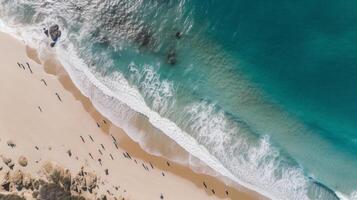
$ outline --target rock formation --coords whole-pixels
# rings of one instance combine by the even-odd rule
[[[61,35],[61,31],[59,30],[59,26],[56,24],[52,25],[49,29],[49,34],[51,38],[54,42],[57,42],[58,39]]]
[[[0,199],[8,198],[5,194],[13,193],[17,199],[25,199],[29,198],[25,194],[32,196],[33,199],[49,200],[56,199],[63,199],[84,200],[84,197],[91,199],[95,199],[98,195],[96,191],[98,187],[97,182],[97,177],[95,173],[85,170],[83,166],[80,171],[73,178],[70,171],[50,162],[46,162],[42,167],[38,174],[45,179],[38,178],[34,178],[28,173],[26,173],[19,169],[13,171],[9,169],[0,171]],[[3,162],[6,164],[12,163],[12,159],[2,156]],[[23,164],[22,165],[19,158],[19,164],[22,166],[27,166]]]
[[[26,167],[28,163],[28,161],[26,157],[22,156],[20,156],[18,160],[19,165],[23,166],[21,167]]]
[[[46,36],[51,38],[53,42],[51,42],[50,46],[53,47],[54,47],[58,40],[61,35],[61,31],[59,30],[59,26],[56,24],[55,24],[51,26],[50,27],[48,30],[44,28],[44,32]]]
[[[167,62],[171,65],[175,65],[177,62],[177,56],[175,51],[172,50],[168,53],[167,58]]]
[[[17,146],[16,145],[12,140],[8,140],[7,143],[7,145],[13,148]]]
[[[8,158],[4,156],[1,156],[4,163],[6,165],[12,170],[15,164],[13,163],[11,158]]]

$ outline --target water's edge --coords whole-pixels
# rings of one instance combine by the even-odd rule
[[[16,36],[27,44],[39,50],[39,54],[45,57],[54,52],[56,57],[67,72],[73,82],[83,95],[89,98],[92,102],[94,106],[101,114],[109,119],[116,125],[122,128],[132,139],[140,144],[142,148],[155,155],[160,155],[160,152],[149,149],[145,145],[145,136],[139,134],[144,134],[135,126],[138,121],[146,121],[151,126],[152,134],[165,134],[187,151],[190,155],[186,161],[172,157],[167,158],[188,166],[198,173],[206,173],[220,178],[227,184],[232,185],[236,183],[253,190],[271,199],[286,199],[287,197],[282,198],[270,193],[264,188],[258,187],[251,183],[243,181],[238,178],[202,145],[197,142],[194,138],[184,131],[173,122],[168,119],[161,116],[147,106],[141,94],[134,88],[132,88],[126,79],[120,74],[116,73],[110,78],[114,80],[112,84],[118,84],[117,91],[114,92],[106,86],[104,78],[98,73],[91,70],[76,53],[75,48],[67,44],[66,49],[59,45],[53,49],[49,53],[47,44],[39,43],[34,42],[33,38],[28,38],[16,33],[16,30],[7,29],[8,33]],[[202,170],[202,164],[196,159],[199,158],[203,163],[215,171]],[[269,143],[269,138],[263,138],[262,144]],[[336,193],[319,183],[317,185],[327,188],[329,192]],[[339,198],[343,199],[342,194],[337,193]]]
[[[113,100],[122,98],[113,93],[103,84],[88,70],[79,71],[79,68],[71,66],[71,65],[67,60],[70,53],[57,48],[55,51],[47,52],[42,52],[42,56],[55,55],[55,58],[49,58],[59,61],[61,66],[65,69],[72,81],[80,92],[89,99],[97,111],[112,122],[115,126],[122,128],[131,139],[139,144],[146,152],[156,156],[160,156],[168,159],[188,167],[196,173],[209,175],[217,178],[225,184],[235,188],[240,191],[246,191],[242,186],[261,195],[260,199],[263,198],[278,199],[262,190],[262,191],[247,183],[242,182],[238,179],[228,170],[213,156],[203,160],[199,159],[199,156],[207,157],[208,151],[204,146],[200,145],[191,137],[186,132],[186,136],[180,137],[168,135],[172,140],[171,142],[179,145],[185,149],[189,154],[190,158],[185,162],[182,160],[162,155],[157,151],[152,151],[152,149],[145,149],[145,145],[139,135],[137,133],[141,131],[127,124],[131,124],[129,116],[119,116],[123,114],[123,110],[131,109],[130,105],[128,105],[117,100],[116,109],[119,109],[118,113],[114,114],[113,110],[107,110],[105,102],[109,100],[111,105]],[[16,30],[6,26],[0,21],[0,31],[8,34],[23,42],[30,47],[38,50],[38,45],[16,33]],[[150,119],[146,117],[145,113],[135,110],[142,117],[146,119],[153,124],[158,124],[157,127],[161,133],[171,128],[169,128],[159,124],[157,119]],[[200,147],[193,150],[188,147],[185,148],[187,140],[189,141],[195,146]],[[167,119],[164,119],[166,123],[170,124],[175,129],[181,129]],[[135,96],[131,96],[129,91],[126,97],[131,98],[135,102]],[[85,89],[84,88],[91,89],[96,88],[97,93]],[[80,80],[83,76],[88,77],[87,81]],[[40,58],[41,62],[48,59],[44,57]],[[95,101],[92,99],[99,97],[103,98]],[[79,60],[75,60],[78,62],[85,66],[83,62]],[[137,118],[137,114],[133,114]],[[40,54],[41,56],[41,52],[36,52]],[[149,110],[149,108],[144,108]]]

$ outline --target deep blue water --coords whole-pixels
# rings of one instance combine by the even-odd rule
[[[170,120],[208,150],[227,169],[239,180],[279,199],[335,199],[334,190],[353,197],[357,192],[357,88],[354,83],[357,79],[357,2],[349,0],[344,1],[320,0],[285,1],[239,0],[199,0],[89,1],[74,2],[24,1],[20,3],[0,0],[3,7],[0,11],[1,19],[10,24],[26,24],[41,34],[42,27],[58,22],[65,33],[57,48],[69,49],[70,44],[92,71],[115,93],[118,80],[115,75],[119,73],[127,80],[132,88],[138,90],[151,110]],[[176,57],[176,64],[168,64],[169,55]],[[109,111],[113,105],[107,104]],[[176,37],[178,31],[181,37]]]

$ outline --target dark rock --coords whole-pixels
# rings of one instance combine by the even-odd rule
[[[37,190],[40,188],[40,181],[39,180],[35,180],[32,185],[33,185],[33,188]]]
[[[71,178],[69,177],[63,177],[61,181],[61,185],[62,184],[64,189],[66,190],[64,191],[69,191],[71,187]]]
[[[141,46],[146,47],[150,44],[153,39],[153,37],[151,33],[147,28],[144,28],[139,31],[139,32],[136,36],[135,41]]]
[[[13,148],[17,146],[16,145],[12,140],[8,140],[7,143],[7,145]]]
[[[72,154],[71,150],[68,150],[67,152],[70,158],[72,155]]]
[[[22,180],[23,187],[25,187],[27,189],[32,189],[33,191],[33,185],[32,187],[33,180],[30,175],[31,174],[27,174],[27,173],[23,175],[23,182]]]
[[[39,191],[36,191],[32,192],[32,197],[36,199],[37,199],[37,198],[40,193]]]
[[[176,39],[181,39],[182,33],[180,32],[176,32],[175,37],[176,35]]]
[[[44,33],[48,38],[49,34],[49,31],[48,30],[44,28],[43,31],[44,29]]]
[[[7,182],[1,185],[2,187],[5,191],[9,191],[10,189],[10,182]]]
[[[56,23],[55,25],[52,25],[49,29],[49,34],[51,38],[54,42],[57,42],[58,39],[61,35],[61,30],[60,32],[59,27]]]
[[[2,159],[5,164],[11,169],[13,169],[13,168],[15,164],[13,163],[11,158],[7,158],[3,156]]]
[[[49,45],[53,48],[54,47],[56,43],[54,42],[53,42]]]
[[[70,199],[71,195],[71,194],[58,185],[53,183],[49,183],[51,184],[46,184],[41,187],[39,193],[40,198],[38,199],[45,200],[64,199]]]
[[[11,181],[15,186],[18,191],[20,191],[23,187],[23,177],[24,175],[22,171],[20,170],[16,170],[11,177]]]
[[[39,191],[35,191],[32,193],[32,197],[36,199],[37,199],[38,195],[39,195]]]
[[[0,199],[3,200],[26,200],[26,199],[20,196],[13,194],[3,195],[5,194],[0,194]]]

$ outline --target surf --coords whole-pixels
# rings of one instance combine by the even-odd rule
[[[145,37],[164,38],[173,37],[166,31],[159,31],[151,36],[145,25],[129,20],[131,14],[113,13],[100,19],[104,20],[103,28],[109,31],[108,35],[102,35],[96,28],[80,22],[87,16],[75,10],[85,9],[85,5],[76,5],[52,2],[48,5],[27,3],[37,11],[30,23],[22,24],[8,17],[9,24],[13,23],[12,32],[40,51],[43,56],[54,55],[65,68],[73,81],[85,96],[89,97],[96,108],[115,124],[122,128],[147,151],[156,155],[162,155],[170,149],[184,148],[189,154],[171,155],[168,158],[190,166],[197,171],[219,176],[230,185],[235,182],[259,192],[273,199],[338,199],[333,191],[311,179],[304,168],[271,138],[271,133],[264,133],[252,125],[247,109],[240,112],[227,112],[230,105],[221,103],[202,95],[202,90],[184,90],[191,85],[177,82],[174,77],[167,74],[166,57],[165,53],[173,46],[178,49],[181,45],[171,40],[162,43],[149,39],[149,48],[137,47],[147,43]],[[195,54],[212,63],[224,61],[227,66],[231,64],[229,56],[220,46],[205,39],[189,38],[190,42],[197,44],[205,54],[199,53]],[[238,102],[242,105],[256,105],[260,103],[269,108],[271,105],[266,104],[242,75],[236,87],[245,93]],[[40,27],[44,26],[58,22],[64,31],[62,38],[54,49],[49,50]],[[166,10],[155,3],[153,8],[147,8],[140,0],[118,6],[129,9],[130,13],[140,13],[140,9],[149,9],[148,16],[157,8]],[[179,15],[184,22],[183,33],[194,31],[194,24],[185,12]],[[166,149],[156,149],[147,144],[156,137],[165,138]],[[63,6],[72,12],[60,16],[42,17],[48,12],[58,9],[56,12],[63,10]],[[171,1],[166,5],[171,11],[184,9],[186,1],[182,1],[177,8]],[[89,7],[106,8],[114,5],[107,2],[95,2]],[[183,70],[184,76],[195,70],[212,71],[207,68],[199,69],[193,67]],[[128,19],[117,26],[121,29],[114,28],[115,20]],[[144,123],[146,128],[138,128],[138,122]],[[182,64],[187,62],[188,57],[178,60]],[[95,14],[96,10],[88,9],[88,13]],[[268,108],[269,113],[281,113]],[[223,76],[224,71],[213,70]],[[219,56],[206,57],[207,53]],[[71,24],[69,18],[78,20]],[[162,26],[152,22],[153,27]],[[127,28],[134,25],[133,31]],[[209,166],[213,171],[205,167]]]

